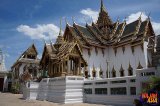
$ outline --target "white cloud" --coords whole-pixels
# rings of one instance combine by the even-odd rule
[[[98,11],[95,11],[89,8],[85,9],[83,9],[79,12],[82,14],[86,16],[88,16],[88,18],[91,18],[91,16],[94,22],[97,20],[98,16]]]
[[[152,25],[156,35],[160,34],[160,23],[152,22]]]
[[[44,24],[42,25],[36,25],[36,27],[31,27],[27,25],[20,25],[17,27],[17,31],[20,32],[21,32],[28,36],[32,39],[46,39],[47,40],[51,38],[51,39],[55,39],[58,35],[59,31],[59,27],[55,26],[57,25],[51,24]]]
[[[130,23],[138,19],[140,16],[141,15],[142,22],[143,21],[147,19],[147,18],[146,14],[143,12],[138,12],[136,13],[131,14],[127,17],[126,22],[129,23]]]
[[[126,20],[128,24],[129,23],[130,23],[136,20],[137,20],[141,13],[142,13],[141,17],[142,21],[146,20],[147,18],[147,14],[146,16],[145,12],[136,12],[138,13],[134,13],[128,16]],[[152,25],[156,35],[160,34],[160,23],[159,23],[152,21]]]

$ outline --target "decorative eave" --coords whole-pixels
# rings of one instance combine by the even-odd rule
[[[112,41],[115,36],[115,34],[119,24],[119,20],[114,24],[116,24],[114,29],[113,30],[111,34],[111,39]]]
[[[74,22],[73,27],[74,25],[75,29],[77,29],[77,30],[82,37],[87,43],[89,46],[95,46],[101,48],[105,48],[105,46],[97,44],[94,44],[94,43],[87,40],[87,39],[77,26]]]
[[[93,34],[101,43],[102,44],[104,45],[104,43],[100,37],[96,34],[94,32],[89,26],[90,25],[86,24],[86,28],[88,28],[88,29],[92,34],[93,32]]]
[[[71,28],[70,30],[70,25],[68,24],[66,24],[66,27],[65,32],[63,36],[67,35],[65,34],[67,29],[68,28],[71,33],[72,33],[72,35],[76,40],[80,46],[84,46],[83,45],[77,37],[78,36],[76,36],[73,34]]]
[[[75,23],[74,22],[73,27],[75,27],[75,28],[79,34],[85,41],[88,45],[91,45],[88,41],[84,36],[83,34],[79,29]]]

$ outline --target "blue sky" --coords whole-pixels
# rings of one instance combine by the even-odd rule
[[[90,17],[92,17],[94,21],[96,20],[100,5],[100,0],[1,0],[0,3],[0,47],[3,51],[6,56],[6,60],[5,61],[7,69],[10,69],[10,67],[16,60],[20,55],[23,52],[34,42],[37,48],[39,53],[39,57],[41,57],[42,50],[44,45],[43,38],[47,40],[50,38],[54,42],[59,30],[59,21],[62,16],[62,26],[64,31],[65,25],[64,16],[71,25],[72,23],[72,16],[74,17],[74,21],[79,24],[83,25],[85,23],[85,19],[89,23],[92,21]],[[113,21],[120,17],[121,22],[126,16],[128,21],[133,20],[143,11],[143,18],[146,18],[147,13],[151,12],[151,19],[154,25],[155,30],[159,35],[160,31],[160,0],[104,0],[104,4],[109,14]]]

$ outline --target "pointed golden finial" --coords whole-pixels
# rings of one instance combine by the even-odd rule
[[[62,25],[61,24],[62,18],[60,18],[60,27],[59,36],[63,35],[62,34]]]
[[[85,22],[86,22],[86,26],[87,25],[87,21],[85,17],[83,17]]]
[[[104,11],[105,11],[105,6],[104,8],[103,0],[101,0],[101,12]]]
[[[34,44],[34,40],[32,40],[33,43],[31,44]]]
[[[117,18],[117,22],[119,22],[119,15]]]
[[[72,20],[73,24],[75,24],[74,17],[72,15]]]
[[[146,19],[150,20],[151,11],[150,13],[149,11],[148,18]]]
[[[141,20],[141,17],[143,13],[141,11],[139,18],[137,19]]]
[[[94,22],[92,16],[91,17],[91,22],[93,25]]]
[[[50,44],[53,44],[51,39],[49,37]]]
[[[127,17],[125,15],[124,23],[126,23],[127,19]]]

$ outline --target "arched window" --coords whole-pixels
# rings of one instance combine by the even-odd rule
[[[99,75],[102,79],[103,75],[103,73],[101,65],[100,67]]]
[[[112,72],[112,77],[116,77],[116,69],[115,71],[114,67],[113,65]]]
[[[140,60],[139,63],[137,67],[137,69],[142,69],[143,68],[141,64],[140,65]]]
[[[122,66],[122,65],[121,63],[120,73],[120,77],[123,77],[124,75],[124,70]]]
[[[92,77],[96,77],[96,71],[94,66],[93,64],[92,76]]]
[[[133,69],[130,64],[129,62],[128,72],[128,76],[132,76],[133,74]]]

